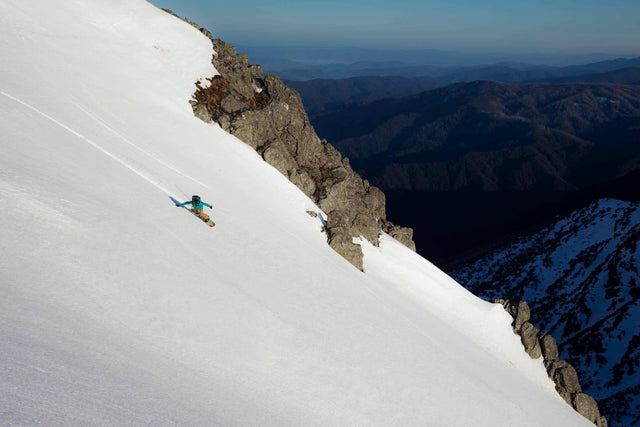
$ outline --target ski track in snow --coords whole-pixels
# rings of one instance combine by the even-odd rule
[[[76,136],[89,144],[109,157],[145,180],[168,195],[172,193],[162,185],[134,167],[118,157],[90,139],[61,122],[33,106],[1,90],[0,89],[0,94],[18,103],[40,115]]]
[[[208,185],[200,181],[169,164],[151,153],[141,148],[117,131],[77,102],[73,101],[74,105],[97,123],[115,135],[126,143],[145,155],[174,172],[194,182],[204,188],[209,189]]]

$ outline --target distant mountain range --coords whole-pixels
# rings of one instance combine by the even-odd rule
[[[547,189],[557,191],[573,190],[619,176],[637,168],[640,149],[640,86],[585,84],[507,84],[485,81],[452,85],[405,98],[383,100],[368,104],[349,106],[339,110],[315,115],[311,120],[320,135],[330,141],[351,159],[353,165],[367,171],[368,178],[385,189],[447,191],[451,190],[516,191]],[[456,169],[450,169],[460,161],[464,162]]]
[[[640,57],[631,59],[619,59],[574,66],[560,67],[536,66],[511,62],[492,65],[457,68],[438,68],[432,67],[423,70],[425,75],[416,77],[414,66],[409,69],[381,69],[378,76],[370,75],[370,64],[360,64],[360,76],[338,79],[324,78],[304,81],[288,80],[286,84],[300,92],[308,113],[313,114],[338,108],[345,104],[357,102],[369,102],[390,97],[401,97],[416,94],[423,91],[445,86],[455,83],[479,80],[490,80],[508,83],[537,82],[564,83],[583,82],[629,84],[640,84]],[[345,66],[333,64],[327,66],[336,67]]]
[[[510,64],[500,64],[483,67],[468,67],[437,76],[443,84],[447,84],[477,80],[493,80],[508,83],[537,82],[546,82],[564,78],[564,83],[573,82],[580,82],[584,81],[581,76],[604,73],[627,68],[640,67],[640,57],[629,59],[617,59],[582,65],[576,65],[563,67],[517,66]],[[617,83],[628,83],[626,82],[613,82]]]
[[[550,69],[567,66],[588,64],[617,59],[615,55],[598,53],[586,54],[517,54],[501,55],[478,52],[457,52],[434,49],[380,49],[345,47],[282,46],[278,47],[260,46],[239,46],[237,51],[249,54],[253,62],[261,64],[265,72],[277,74],[281,78],[290,80],[331,79],[338,79],[362,76],[392,76],[415,77],[427,75],[434,77],[454,72],[462,67],[484,67],[495,64],[502,65],[521,70],[543,68]]]
[[[513,84],[479,81],[457,84],[407,97],[346,106],[341,109],[312,116],[311,121],[319,135],[329,140],[345,155],[349,157],[354,168],[387,194],[389,216],[391,220],[413,225],[418,252],[440,263],[467,250],[474,251],[557,214],[561,206],[587,188],[621,177],[640,168],[640,86],[600,84]]]
[[[569,83],[578,81],[581,82],[602,83],[623,84],[640,85],[640,67],[630,67],[603,73],[590,74],[588,75],[573,76],[551,79],[546,80],[547,82],[556,83]]]
[[[532,322],[549,331],[558,341],[561,357],[569,360],[578,370],[583,389],[597,399],[601,410],[607,417],[611,426],[631,426],[640,424],[640,267],[640,204],[603,199],[575,211],[533,235],[520,238],[516,242],[451,273],[455,279],[476,294],[491,300],[498,298],[529,301],[532,311]]]
[[[307,114],[313,114],[328,110],[336,109],[348,103],[370,102],[386,98],[393,98],[411,95],[442,86],[441,82],[437,79],[429,76],[419,77],[411,77],[389,76],[385,77],[373,76],[364,76],[344,79],[317,79],[306,81],[285,81],[287,85],[297,90],[301,95]]]

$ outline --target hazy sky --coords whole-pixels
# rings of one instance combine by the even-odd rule
[[[617,54],[640,55],[640,0],[449,0],[334,0],[324,1],[278,0],[265,1],[249,0],[150,0],[155,6],[168,8],[199,23],[230,43],[258,46],[263,45],[287,45],[346,46],[396,48],[432,48],[448,50],[505,53],[543,51],[585,53],[597,52]]]

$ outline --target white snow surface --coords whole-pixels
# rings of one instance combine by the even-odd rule
[[[189,102],[197,80],[214,75],[211,42],[194,28],[141,0],[2,0],[0,8],[0,310],[0,425],[320,425],[557,426],[590,425],[557,396],[539,360],[530,360],[509,327],[510,319],[501,307],[476,298],[427,261],[384,234],[379,248],[363,241],[365,274],[354,268],[329,248],[319,220],[304,213],[318,207],[243,142],[193,116]],[[215,207],[210,213],[218,225],[212,229],[170,201],[169,195],[185,201],[195,193]]]

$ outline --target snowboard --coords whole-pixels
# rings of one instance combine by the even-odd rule
[[[184,206],[181,207],[187,210],[206,224],[210,227],[214,227],[215,223],[209,218],[210,219],[205,219],[201,217],[193,210]],[[174,198],[170,196],[170,198],[178,208],[181,203]]]
[[[201,220],[210,227],[214,227],[215,225],[215,224],[210,218],[206,219],[203,218],[198,215],[194,210],[190,209],[189,210],[190,212]]]

